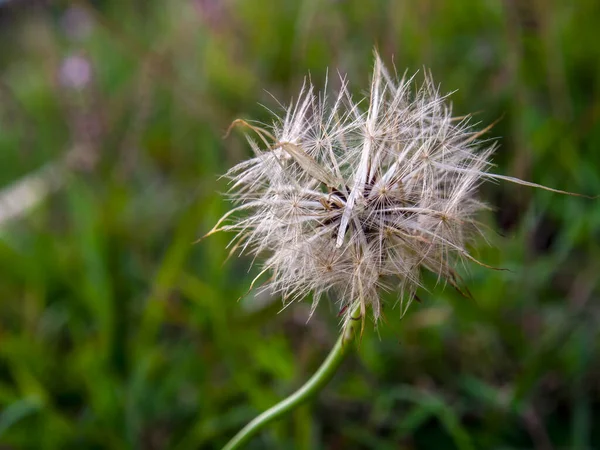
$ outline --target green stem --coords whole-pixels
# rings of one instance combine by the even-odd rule
[[[245,444],[258,432],[269,423],[281,417],[308,400],[322,389],[332,378],[348,352],[350,344],[362,323],[360,302],[352,308],[351,317],[330,353],[314,375],[298,390],[251,421],[226,444],[223,450],[231,450],[238,449]]]

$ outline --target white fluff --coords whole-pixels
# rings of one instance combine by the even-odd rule
[[[272,273],[266,287],[281,295],[286,303],[313,294],[313,309],[324,294],[333,292],[345,307],[359,300],[364,311],[371,306],[375,321],[380,317],[381,289],[398,292],[402,315],[413,298],[419,283],[421,269],[427,269],[455,286],[456,278],[453,268],[457,258],[471,258],[466,248],[467,240],[478,230],[473,216],[485,206],[474,195],[483,178],[498,178],[521,181],[488,173],[490,156],[496,146],[476,139],[485,131],[475,133],[467,118],[452,118],[452,109],[426,73],[424,84],[413,93],[414,79],[395,79],[387,71],[376,54],[370,96],[358,102],[351,98],[344,78],[339,93],[329,99],[326,93],[315,93],[312,84],[305,84],[298,98],[268,129],[244,123],[256,133],[257,141],[247,138],[255,156],[235,166],[225,175],[231,179],[230,195],[236,206],[221,219],[212,231],[235,231],[234,249],[254,255],[267,255],[261,274]]]

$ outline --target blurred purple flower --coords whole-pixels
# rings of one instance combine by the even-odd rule
[[[62,86],[73,89],[80,90],[90,83],[92,76],[92,69],[90,61],[86,57],[79,55],[72,55],[65,58],[62,63],[59,72],[59,81]]]
[[[93,27],[93,21],[89,14],[84,8],[76,6],[71,6],[66,11],[61,18],[60,22],[64,32],[68,37],[74,40],[82,40],[90,34]]]
[[[227,12],[225,6],[222,1],[216,0],[192,0],[193,5],[206,25],[211,28],[216,29],[222,28],[227,19]]]

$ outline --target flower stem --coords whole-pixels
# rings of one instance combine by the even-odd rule
[[[245,444],[258,432],[269,423],[281,417],[308,400],[322,389],[329,382],[344,359],[350,348],[350,344],[361,325],[361,306],[359,302],[353,306],[350,318],[332,350],[314,375],[298,390],[251,421],[226,444],[223,450],[231,450],[238,449]]]

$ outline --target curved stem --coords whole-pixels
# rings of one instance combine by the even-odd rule
[[[338,340],[326,359],[312,377],[298,390],[251,421],[226,444],[223,450],[236,450],[246,443],[267,424],[281,417],[306,401],[321,390],[331,379],[347,354],[354,336],[361,325],[361,306],[358,302],[353,308],[350,318]]]

